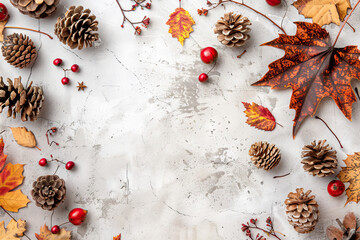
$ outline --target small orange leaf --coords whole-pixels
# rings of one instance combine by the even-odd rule
[[[267,131],[273,131],[276,125],[276,122],[274,117],[268,109],[264,107],[253,102],[252,105],[249,103],[243,102],[243,104],[246,109],[244,112],[248,118],[246,122],[249,125],[259,129]]]
[[[12,163],[8,163],[0,174],[0,196],[12,190],[18,186],[23,182],[24,177],[22,174],[24,165],[20,164],[17,164],[13,165]]]
[[[195,22],[189,13],[189,12],[182,8],[176,8],[174,12],[171,14],[169,20],[165,23],[170,26],[169,31],[172,35],[172,37],[173,37],[177,38],[179,42],[183,45],[184,40],[189,37],[191,32],[193,31],[192,27],[195,23]]]
[[[34,134],[30,131],[29,131],[24,127],[14,127],[16,128],[11,128],[12,133],[14,138],[18,144],[25,147],[29,147],[31,148],[36,147],[36,140]]]
[[[360,200],[360,167],[359,169],[360,163],[360,153],[358,152],[352,155],[348,155],[348,157],[343,161],[346,165],[346,167],[342,167],[342,169],[338,175],[336,176],[343,182],[349,182],[350,184],[348,188],[346,190],[346,194],[348,198],[346,203],[344,204],[346,205],[350,202],[352,201],[358,203]]]
[[[4,143],[2,137],[0,140],[0,172],[1,170],[4,166],[7,158],[7,157],[8,156],[3,153],[4,149]]]
[[[113,240],[121,240],[121,234],[117,235],[119,236],[113,237]]]
[[[27,197],[27,196],[22,193],[21,190],[16,190],[14,191],[8,192],[5,194],[0,196],[0,206],[2,206],[5,210],[13,212],[18,212],[19,209],[27,206],[27,205],[30,201]]]

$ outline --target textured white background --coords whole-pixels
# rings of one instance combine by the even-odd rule
[[[71,50],[56,39],[52,40],[33,32],[24,32],[32,38],[39,50],[39,56],[32,69],[18,70],[9,65],[1,58],[0,63],[1,76],[13,78],[21,75],[25,84],[28,79],[43,87],[46,97],[45,104],[38,122],[25,123],[1,116],[1,129],[7,129],[3,135],[9,162],[26,164],[24,173],[26,177],[21,189],[32,200],[30,194],[32,182],[40,175],[53,174],[57,164],[51,164],[46,168],[38,167],[38,160],[51,154],[64,161],[74,160],[77,168],[70,172],[61,167],[57,174],[66,180],[67,200],[55,211],[54,223],[66,222],[68,211],[76,207],[89,209],[88,221],[79,227],[67,226],[73,233],[73,239],[109,239],[121,232],[126,240],[159,239],[181,240],[224,239],[246,239],[240,228],[240,224],[255,216],[263,225],[267,216],[272,216],[276,230],[286,234],[286,239],[325,239],[324,229],[348,211],[356,211],[357,205],[352,203],[344,208],[346,197],[333,198],[328,195],[326,186],[335,176],[320,179],[304,173],[300,160],[301,148],[315,139],[326,139],[337,151],[341,166],[346,155],[358,150],[360,112],[358,103],[353,104],[353,122],[348,121],[331,99],[323,99],[317,114],[324,118],[338,135],[346,148],[341,149],[334,138],[319,120],[309,119],[304,123],[296,139],[292,139],[292,121],[295,112],[288,108],[291,90],[273,91],[266,87],[250,87],[251,83],[258,80],[266,73],[268,64],[283,55],[282,51],[258,45],[277,37],[278,30],[264,18],[242,7],[230,4],[210,12],[208,17],[197,16],[197,9],[206,6],[205,0],[183,0],[183,7],[188,10],[195,20],[194,31],[183,47],[168,34],[168,27],[165,23],[169,15],[178,5],[178,1],[154,0],[152,9],[129,14],[132,19],[141,20],[144,14],[151,17],[151,26],[140,36],[134,36],[132,28],[126,22],[124,30],[120,28],[122,17],[114,0],[62,0],[55,14],[47,19],[37,20],[21,14],[6,1],[11,17],[9,25],[37,28],[52,34],[56,20],[71,4],[82,5],[91,9],[98,19],[102,43],[100,47],[81,51]],[[320,221],[315,231],[305,236],[298,235],[287,222],[283,203],[288,193],[298,187],[313,190],[320,207]],[[233,10],[241,13],[252,20],[252,38],[244,48],[230,49],[220,45],[213,33],[213,25],[224,13]],[[265,172],[251,164],[248,154],[249,145],[260,140],[276,144],[282,151],[282,160],[279,166],[271,172]],[[254,102],[268,107],[284,128],[278,127],[272,132],[264,132],[247,126],[241,101]],[[50,212],[43,211],[32,203],[13,216],[27,220],[29,234],[33,240],[35,234],[44,223],[50,225]],[[201,72],[205,72],[211,67],[202,63],[199,57],[200,48],[213,45],[219,52],[218,64],[206,84],[199,83],[196,78]],[[41,151],[21,147],[16,144],[8,127],[25,126],[35,134]],[[286,5],[274,8],[267,5],[264,0],[246,0],[248,4],[261,11],[280,24]],[[62,71],[51,63],[57,57],[63,58],[65,68],[77,62],[82,72],[69,74],[71,85],[61,86]],[[305,20],[288,1],[289,10],[283,24],[289,34],[294,34],[296,29],[292,21]],[[346,26],[338,45],[359,44],[359,33],[354,33]],[[44,131],[54,125],[60,130],[54,139],[60,143],[60,147],[47,147]],[[360,32],[360,8],[349,21]],[[76,86],[77,81],[84,81],[88,88],[83,92],[78,92]],[[326,27],[334,38],[339,28],[334,24]],[[291,176],[279,179],[272,178],[291,171]],[[4,213],[0,211],[0,220],[10,221]],[[236,58],[244,49],[248,51],[240,60]],[[120,0],[124,5],[131,6],[130,1]],[[15,31],[9,29],[4,32],[9,35]]]

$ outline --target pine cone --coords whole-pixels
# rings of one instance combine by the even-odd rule
[[[61,0],[10,0],[10,1],[14,7],[15,6],[22,13],[30,16],[36,18],[44,18],[50,15],[55,11],[57,7],[56,6],[59,2]]]
[[[65,181],[61,179],[56,175],[49,175],[45,176],[40,176],[33,184],[33,188],[31,194],[37,206],[42,208],[42,209],[51,211],[60,205],[64,201],[66,196],[66,192]]]
[[[249,155],[251,156],[251,159],[255,165],[259,168],[264,168],[265,170],[269,170],[277,166],[281,159],[281,156],[280,151],[274,144],[270,144],[266,142],[257,142],[252,145],[249,151]]]
[[[296,231],[300,233],[308,233],[313,231],[318,221],[319,213],[318,209],[318,205],[314,195],[309,196],[312,190],[308,190],[305,194],[303,191],[303,188],[297,188],[296,193],[290,192],[288,195],[288,199],[285,200],[286,208],[286,215],[287,213],[289,223],[293,226]]]
[[[14,66],[22,69],[23,68],[29,66],[34,63],[37,57],[37,51],[35,46],[31,39],[26,35],[14,33],[14,34],[7,36],[3,43],[2,49],[2,53],[8,63]]]
[[[43,104],[44,98],[43,92],[41,88],[36,86],[32,86],[32,81],[27,89],[25,89],[21,82],[21,77],[15,78],[14,83],[8,78],[7,80],[8,84],[7,87],[4,83],[2,77],[0,77],[0,114],[6,106],[8,109],[8,117],[14,116],[13,117],[15,120],[17,112],[18,114],[21,110],[21,121],[27,121],[29,117],[31,121],[37,120],[39,114]]]
[[[95,15],[90,15],[91,11],[88,9],[82,10],[85,9],[81,6],[75,7],[76,6],[71,6],[63,18],[59,17],[55,26],[55,33],[58,37],[61,42],[70,46],[71,49],[77,48],[80,50],[84,47],[92,47],[94,42],[99,39],[98,32],[98,21],[94,20],[96,19]]]
[[[328,146],[330,145],[325,145],[326,140],[322,140],[317,143],[314,141],[309,145],[303,146],[302,158],[304,159],[300,162],[305,165],[303,167],[305,171],[314,176],[322,177],[334,174],[334,170],[337,168],[337,164],[336,151],[331,149],[333,148]]]
[[[229,47],[238,47],[243,46],[248,39],[250,39],[250,35],[248,33],[252,30],[248,26],[252,24],[249,19],[240,15],[234,14],[233,12],[229,12],[224,15],[221,19],[217,21],[214,31],[215,34],[218,34],[218,40],[223,44]]]

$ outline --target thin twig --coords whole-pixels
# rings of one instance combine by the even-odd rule
[[[18,221],[6,210],[1,206],[0,207],[10,218],[11,218],[16,222]],[[24,232],[23,234],[27,239],[31,240],[31,238],[29,238]]]
[[[356,8],[360,3],[360,0],[358,0],[358,1],[351,11],[348,15],[341,27],[333,44],[333,46],[334,48],[336,44],[343,29],[345,25],[348,21],[348,20]]]
[[[325,121],[321,118],[317,116],[315,116],[315,118],[321,120],[326,126],[335,137],[339,143],[340,147],[343,148],[343,146],[340,141],[336,134],[335,134]],[[359,1],[360,3],[360,0]]]
[[[54,38],[50,35],[44,32],[28,28],[21,27],[11,26],[6,26],[3,28],[15,29],[19,29],[24,30],[31,31],[43,34],[47,36],[51,39],[52,39]]]
[[[4,133],[6,130],[4,130],[0,132],[0,135]]]
[[[286,174],[278,176],[275,176],[273,177],[274,179],[279,178],[285,177],[291,174],[289,173]]]
[[[219,6],[222,5],[223,5],[223,3],[231,2],[245,7],[251,10],[267,19],[278,28],[286,35],[287,35],[286,31],[280,26],[271,19],[264,14],[253,8],[246,4],[242,2],[240,2],[233,0],[218,0],[218,2],[217,4],[213,4],[215,5],[209,9],[207,9],[208,11],[214,9]]]
[[[241,58],[247,51],[248,50],[244,50],[241,54],[237,56],[237,58]]]
[[[55,175],[57,172],[60,166],[58,165],[53,175]]]
[[[212,67],[207,73],[208,74],[214,69],[217,63],[217,61],[215,61],[213,66]]]
[[[276,124],[283,128],[284,128],[283,125],[277,122],[275,122]]]
[[[348,22],[347,21],[348,26],[354,31],[352,32],[356,32],[355,28]]]
[[[51,218],[51,222],[50,226],[52,227],[53,225],[53,221],[52,221],[55,209],[52,211]]]
[[[287,14],[288,10],[288,5],[286,1],[284,1],[286,8],[286,10],[283,16],[280,26],[283,27],[283,22]]]

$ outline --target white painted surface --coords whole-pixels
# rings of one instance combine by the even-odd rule
[[[262,225],[269,214],[273,219],[276,230],[286,234],[286,239],[324,239],[324,229],[338,217],[342,218],[347,211],[356,211],[357,205],[353,203],[344,208],[346,197],[332,198],[327,194],[327,183],[335,177],[320,179],[309,175],[303,171],[300,161],[301,148],[315,139],[326,139],[338,152],[339,161],[358,149],[360,115],[359,104],[353,104],[353,121],[349,123],[331,99],[324,99],[317,114],[324,118],[338,135],[346,148],[340,149],[335,139],[320,121],[310,118],[304,123],[296,139],[292,139],[292,122],[295,112],[288,108],[291,90],[273,91],[267,88],[249,86],[265,74],[269,63],[283,55],[282,51],[259,45],[276,37],[278,32],[268,21],[245,8],[230,4],[210,12],[208,17],[199,17],[196,10],[205,6],[205,0],[183,0],[183,6],[195,19],[194,31],[183,47],[167,33],[168,28],[165,24],[169,14],[179,5],[177,1],[154,0],[151,11],[143,10],[129,16],[134,19],[142,19],[143,13],[151,17],[151,26],[140,36],[135,36],[129,24],[120,29],[121,14],[114,0],[95,1],[91,0],[63,0],[54,16],[39,21],[23,15],[7,3],[11,16],[9,24],[37,28],[52,33],[57,18],[73,3],[89,7],[98,18],[102,43],[100,47],[81,51],[71,50],[56,39],[52,40],[34,33],[26,32],[40,49],[38,59],[32,69],[18,70],[9,65],[1,58],[0,71],[3,76],[13,78],[21,75],[25,82],[28,78],[44,88],[46,96],[45,105],[39,120],[33,123],[24,123],[1,116],[1,129],[8,129],[3,135],[9,162],[25,164],[25,181],[21,188],[30,197],[31,183],[40,175],[52,174],[57,164],[44,169],[37,165],[38,160],[51,154],[64,161],[72,160],[76,162],[76,170],[70,172],[61,167],[57,174],[66,180],[68,195],[64,204],[55,211],[54,224],[66,221],[68,211],[75,207],[82,207],[90,210],[86,223],[79,227],[67,226],[73,233],[73,239],[109,239],[121,232],[126,240],[157,239],[183,240],[222,239],[246,239],[240,228],[241,224],[256,216]],[[320,221],[314,233],[302,236],[298,235],[287,222],[283,203],[288,193],[298,187],[313,190],[320,205]],[[244,48],[230,49],[220,45],[212,31],[213,26],[226,11],[239,11],[252,20],[252,40]],[[282,163],[272,172],[261,171],[251,164],[248,154],[249,145],[260,140],[275,143],[282,151]],[[254,102],[267,106],[284,128],[278,127],[272,132],[263,132],[247,126],[241,101]],[[50,225],[50,213],[37,208],[33,202],[14,216],[28,221],[28,233],[32,238],[44,223]],[[219,50],[219,61],[207,84],[199,84],[196,77],[210,68],[199,60],[200,47],[213,46]],[[7,127],[25,126],[35,133],[41,150],[22,148],[16,144]],[[70,73],[71,86],[61,86],[63,72],[51,63],[57,57],[62,58],[66,67],[76,62],[82,70],[77,74]],[[273,8],[265,4],[263,0],[246,0],[248,4],[262,11],[279,23],[286,7]],[[283,25],[291,35],[297,30],[291,22],[305,19],[291,5]],[[60,127],[60,132],[53,138],[60,143],[60,147],[47,147],[44,131],[53,126]],[[359,34],[346,27],[338,45],[358,44]],[[359,9],[349,21],[360,32]],[[76,83],[83,81],[88,87],[85,92],[77,92]],[[327,27],[334,39],[339,27],[332,25]],[[290,172],[290,176],[278,180],[272,177]],[[244,49],[248,51],[240,60],[235,57]],[[4,213],[0,213],[1,220],[10,221]],[[6,30],[6,34],[12,34],[14,30]]]

